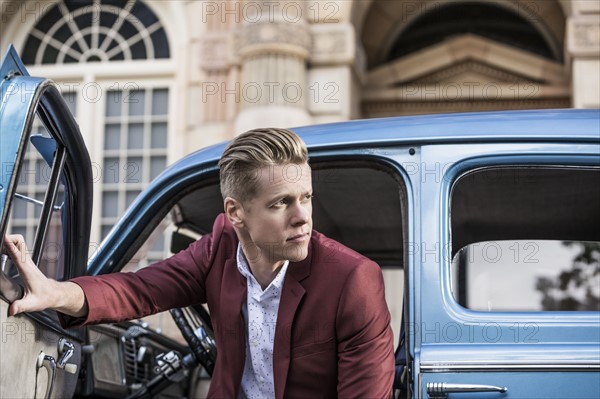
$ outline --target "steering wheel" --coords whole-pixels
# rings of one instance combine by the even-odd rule
[[[209,313],[206,310],[202,305],[195,305],[184,308],[175,308],[170,310],[171,315],[189,346],[193,355],[196,360],[207,372],[211,377],[213,372],[217,351]]]

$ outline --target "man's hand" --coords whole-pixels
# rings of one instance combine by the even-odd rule
[[[57,310],[72,316],[79,317],[87,314],[87,306],[83,291],[77,284],[70,282],[60,282],[47,278],[34,263],[28,253],[23,237],[19,235],[6,235],[4,239],[3,249],[10,257],[15,264],[25,285],[23,298],[12,303],[9,308],[9,315],[15,315],[24,312],[40,311],[49,308]]]

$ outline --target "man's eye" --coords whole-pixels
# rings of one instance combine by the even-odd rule
[[[272,204],[272,207],[278,207],[285,206],[287,203],[288,202],[284,199],[282,199]]]

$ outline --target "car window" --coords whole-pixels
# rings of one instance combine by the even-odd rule
[[[52,168],[56,146],[55,142],[37,116],[33,124],[29,142],[26,149],[21,169],[18,176],[16,193],[13,199],[9,218],[8,233],[22,235],[28,245],[28,251],[33,252],[36,241],[42,242],[40,259],[37,263],[40,270],[47,276],[57,280],[64,279],[64,256],[65,249],[63,221],[66,219],[68,208],[65,204],[65,188],[64,181],[59,181],[58,188],[48,227],[43,238],[41,236],[44,232],[39,229],[42,209],[47,197],[52,174]],[[75,99],[74,95],[65,95],[68,104],[74,110]],[[17,273],[15,266],[10,263],[12,269],[4,271],[9,275],[14,277]]]
[[[594,242],[543,240],[510,240],[506,241],[489,241],[470,244],[460,250],[455,256],[452,262],[453,274],[453,293],[455,298],[462,306],[479,311],[551,311],[555,310],[576,311],[600,311],[600,305],[600,262],[600,243]]]
[[[505,167],[483,169],[466,175],[457,181],[452,193],[452,290],[454,297],[460,305],[478,311],[600,311],[600,242],[598,228],[600,220],[600,171],[596,169],[557,167]]]

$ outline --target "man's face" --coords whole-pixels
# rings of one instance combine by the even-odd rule
[[[303,260],[307,255],[307,250],[312,228],[312,183],[310,166],[303,164],[289,164],[263,167],[257,177],[258,182],[255,196],[244,203],[240,214],[243,224],[243,233],[245,240],[249,240],[256,248],[243,248],[250,263],[255,256],[267,256],[266,260],[273,263],[285,260],[296,261]]]

